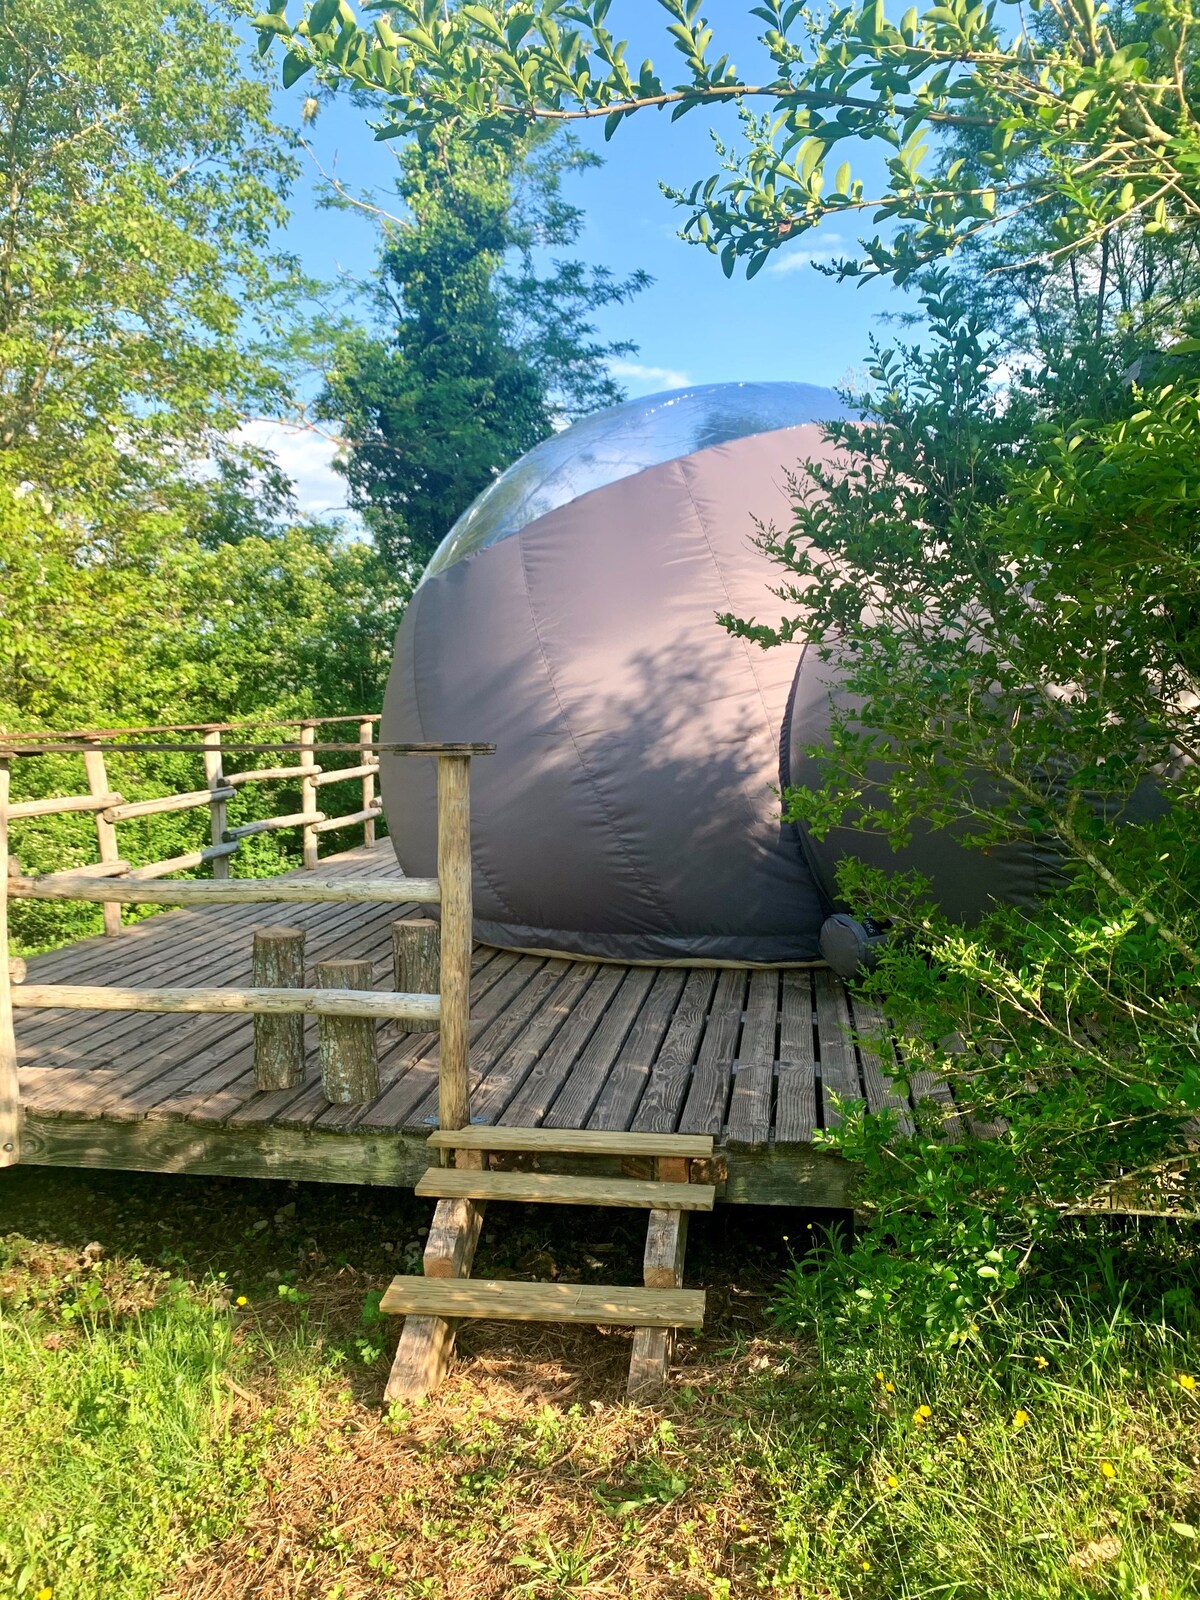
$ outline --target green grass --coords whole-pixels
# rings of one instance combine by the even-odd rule
[[[26,1241],[12,1237],[0,1245],[0,1279],[7,1280],[7,1304],[0,1313],[0,1580],[12,1594],[118,1595],[134,1600],[158,1594],[164,1574],[187,1552],[226,1532],[239,1500],[253,1487],[254,1437],[230,1432],[227,1379],[235,1367],[230,1318],[219,1298],[126,1261],[113,1268],[102,1262],[65,1273]]]
[[[373,1294],[416,1247],[427,1206],[379,1191],[18,1170],[0,1187],[0,1594],[71,1600],[239,1600],[243,1594],[311,1600],[535,1600],[618,1595],[634,1600],[941,1600],[1189,1600],[1200,1591],[1200,1385],[1196,1249],[1188,1230],[1080,1228],[1007,1307],[992,1311],[957,1351],[896,1327],[833,1327],[789,1334],[765,1313],[772,1292],[792,1324],[812,1302],[786,1278],[785,1214],[726,1214],[698,1223],[689,1256],[695,1279],[710,1286],[709,1330],[682,1345],[677,1383],[659,1412],[633,1412],[621,1403],[627,1341],[576,1329],[469,1327],[459,1336],[465,1364],[434,1403],[383,1415],[377,1405],[395,1328],[373,1314]],[[496,1207],[480,1268],[499,1275],[555,1269],[565,1280],[632,1279],[638,1264],[636,1231],[624,1220]]]

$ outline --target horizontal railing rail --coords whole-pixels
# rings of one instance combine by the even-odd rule
[[[94,814],[98,859],[94,869],[98,874],[144,880],[209,867],[215,880],[230,877],[230,860],[245,839],[293,829],[300,830],[303,866],[313,870],[319,863],[319,837],[361,825],[364,845],[373,845],[383,806],[377,790],[379,744],[373,739],[379,714],[356,714],[348,717],[291,719],[270,723],[155,725],[140,729],[89,729],[31,735],[0,735],[0,745],[18,756],[71,755],[81,756],[90,793],[14,801],[9,808],[10,823],[75,813]],[[177,753],[201,756],[206,787],[131,800],[109,785],[105,756],[135,752],[140,754]],[[122,857],[116,825],[134,820],[201,809],[209,810],[209,845],[134,866]],[[302,802],[299,810],[230,826],[228,810],[249,784],[298,782]],[[317,805],[317,788],[353,781],[360,783],[359,804],[340,814]],[[301,760],[227,773],[224,759],[232,754],[299,754]],[[350,723],[357,727],[356,741],[317,745],[316,729]],[[227,734],[251,734],[265,726],[294,732],[270,743],[223,738]],[[118,901],[105,901],[104,932],[111,937],[122,932]],[[200,740],[157,742],[130,737],[147,733],[199,733]],[[320,765],[315,758],[318,747],[324,754],[355,755],[353,766]]]
[[[495,748],[485,744],[399,745],[371,740],[374,719],[361,718],[357,743],[317,746],[314,719],[302,725],[297,746],[219,744],[218,730],[210,727],[199,744],[127,744],[125,730],[115,730],[109,742],[88,733],[85,745],[4,737],[0,746],[0,1168],[20,1160],[22,1116],[14,1023],[15,1009],[245,1014],[259,1018],[316,1016],[331,1028],[352,1029],[386,1019],[439,1030],[439,1118],[443,1128],[463,1128],[469,1120],[469,988],[472,942],[472,907],[469,806],[471,758]],[[327,963],[316,970],[325,987],[153,987],[27,983],[24,963],[8,956],[8,904],[13,899],[97,902],[118,916],[121,903],[191,906],[255,903],[435,903],[441,907],[437,993],[377,992],[369,988],[369,966],[361,989],[338,986],[359,979],[358,963]],[[305,865],[315,867],[318,833],[360,821],[373,829],[374,802],[345,818],[326,818],[312,806],[317,751],[356,751],[361,759],[344,776],[373,786],[380,751],[435,758],[438,771],[437,878],[341,878],[312,876],[236,879],[228,874],[228,859],[242,838],[271,823],[305,828]],[[31,812],[9,802],[13,761],[65,750],[84,755],[91,795],[66,797],[69,809],[95,812],[100,861],[89,866],[26,876],[9,854],[9,821],[52,811]],[[304,756],[296,769],[307,788],[303,812],[229,829],[224,809],[239,787],[224,777],[221,757],[228,752],[277,753],[293,747]],[[108,787],[103,750],[163,750],[198,752],[204,756],[208,789],[129,804]],[[117,852],[115,824],[130,817],[182,809],[194,804],[212,807],[213,845],[175,858],[132,868]],[[356,1035],[323,1036],[322,1049],[343,1064],[354,1056]],[[207,863],[213,864],[214,878],[162,881],[162,874]]]

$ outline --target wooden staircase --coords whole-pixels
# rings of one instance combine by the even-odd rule
[[[682,1288],[688,1215],[714,1208],[715,1187],[692,1179],[692,1162],[712,1158],[712,1137],[476,1126],[433,1132],[429,1142],[456,1164],[428,1170],[416,1186],[416,1194],[439,1200],[423,1257],[423,1276],[396,1276],[381,1300],[381,1311],[407,1317],[384,1396],[389,1401],[418,1400],[438,1385],[450,1364],[458,1321],[471,1317],[517,1321],[575,1322],[635,1328],[627,1394],[635,1401],[653,1398],[665,1380],[676,1327],[700,1327],[704,1317],[705,1293]],[[487,1200],[634,1208],[650,1212],[641,1287],[473,1280],[470,1273]],[[653,1179],[491,1170],[490,1158],[510,1155],[639,1158],[653,1163]]]

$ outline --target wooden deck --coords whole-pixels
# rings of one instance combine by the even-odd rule
[[[850,1042],[846,1029],[875,1030],[879,1017],[855,1003],[828,970],[679,969],[581,963],[476,947],[471,1018],[471,1109],[473,1122],[579,1129],[709,1133],[717,1137],[719,1194],[730,1201],[830,1205],[849,1203],[848,1169],[837,1157],[812,1147],[813,1133],[837,1118],[832,1095],[910,1111],[894,1094],[882,1059]],[[437,1035],[380,1027],[382,1092],[368,1105],[331,1107],[322,1096],[311,1020],[306,1084],[297,1089],[258,1093],[253,1079],[250,1017],[18,1010],[16,1022],[25,1128],[22,1160],[44,1164],[411,1185],[438,1157],[426,1142],[437,1121]],[[371,958],[377,988],[392,987],[390,924],[399,915],[420,915],[422,907],[327,905],[221,906],[156,915],[114,939],[94,938],[29,962],[29,982],[237,985],[249,980],[252,928],[273,923],[306,928],[306,959]],[[400,876],[388,842],[323,860],[322,873]]]

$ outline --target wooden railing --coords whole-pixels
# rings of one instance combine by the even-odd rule
[[[18,742],[0,750],[0,1168],[20,1159],[21,1110],[13,1022],[14,1008],[241,1013],[397,1020],[419,1027],[439,1027],[439,1117],[443,1128],[463,1127],[468,1121],[469,988],[472,941],[470,826],[470,760],[495,748],[477,744],[383,745],[368,739],[371,719],[364,718],[357,744],[316,742],[315,722],[303,724],[295,744],[215,743],[212,736],[226,730],[209,727],[200,743],[130,743],[114,729],[88,737],[106,744],[82,751],[93,787],[89,795],[54,802],[60,810],[95,810],[101,859],[94,867],[23,876],[8,852],[11,819],[52,813],[43,801],[9,804],[12,762],[38,755],[79,752],[79,744],[64,741]],[[25,984],[23,964],[9,958],[8,901],[17,898],[95,902],[118,911],[122,903],[198,906],[229,903],[366,902],[439,904],[441,909],[439,986],[437,993],[381,993],[347,988],[166,988]],[[436,758],[438,766],[437,878],[321,879],[289,878],[235,879],[227,875],[230,849],[202,851],[148,868],[132,869],[117,857],[115,839],[99,832],[101,824],[112,830],[123,816],[154,814],[145,807],[171,808],[157,801],[126,803],[103,783],[102,750],[126,752],[191,752],[205,757],[209,789],[163,799],[211,805],[223,847],[266,825],[229,830],[215,808],[225,806],[241,782],[302,774],[302,781],[317,787],[323,775],[317,755],[359,753],[359,766],[336,777],[362,776],[366,803],[380,752]],[[315,869],[317,832],[360,821],[373,827],[375,806],[365,804],[361,813],[329,820],[313,810],[265,822],[311,829],[312,859],[304,864]],[[298,765],[222,775],[221,755],[300,754]],[[225,873],[210,880],[158,881],[166,874],[207,860],[224,865]]]
[[[5,737],[3,742],[18,754],[58,753],[77,754],[82,762],[88,793],[13,802],[9,809],[10,821],[86,812],[94,813],[98,862],[73,872],[145,880],[210,866],[215,880],[230,877],[230,860],[246,837],[298,827],[302,833],[302,860],[306,869],[318,866],[320,835],[361,823],[365,844],[373,844],[382,806],[375,787],[379,763],[372,742],[379,714],[353,716],[282,720],[269,726],[297,730],[295,742],[253,746],[222,743],[223,734],[243,733],[262,724],[219,724],[167,725],[129,729],[74,730],[31,738]],[[140,744],[138,751],[191,749],[202,758],[205,788],[128,802],[109,782],[105,753],[129,748],[127,741],[138,734],[201,734],[200,746]],[[210,845],[177,856],[134,866],[122,858],[116,825],[124,821],[206,807],[210,814]],[[247,784],[300,780],[301,811],[228,826],[228,806]],[[356,765],[325,770],[315,759],[317,728],[346,722],[357,724]],[[333,817],[318,808],[317,789],[357,778],[361,780],[361,809]],[[276,755],[290,750],[300,758],[289,763],[226,773],[223,761],[235,749]],[[104,932],[111,936],[121,933],[120,906],[111,900],[104,904]]]

